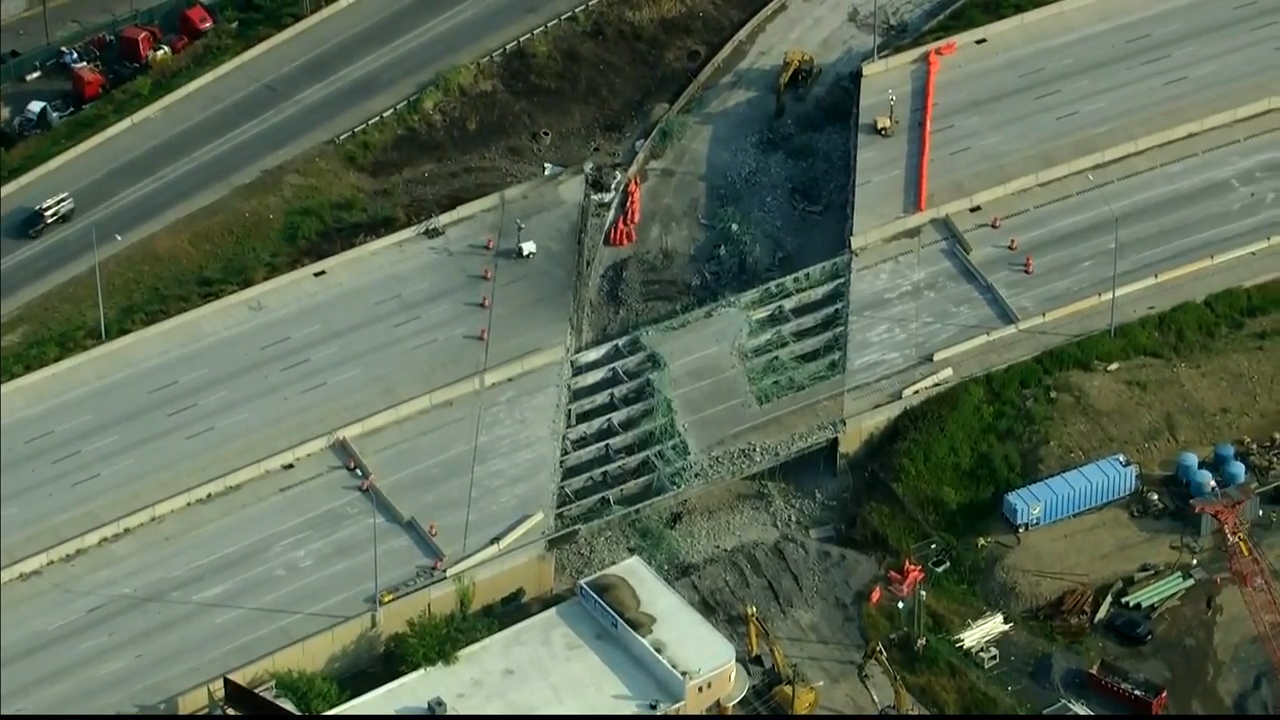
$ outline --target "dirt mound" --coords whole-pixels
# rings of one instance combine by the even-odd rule
[[[648,637],[652,632],[656,621],[655,617],[641,610],[640,598],[632,586],[625,578],[611,574],[605,574],[592,579],[586,585],[594,592],[634,631],[642,638]]]
[[[357,165],[364,174],[393,185],[420,215],[439,211],[539,175],[545,162],[568,167],[590,158],[606,161],[619,157],[640,128],[648,123],[654,107],[677,97],[704,61],[746,21],[766,5],[768,0],[638,0],[626,3],[606,3],[520,46],[498,63],[457,71],[441,81],[439,94],[427,93],[393,142],[358,158]]]

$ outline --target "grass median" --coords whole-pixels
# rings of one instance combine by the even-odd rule
[[[307,4],[296,0],[224,0],[217,5],[218,25],[206,36],[194,43],[181,54],[168,58],[146,74],[109,93],[82,112],[69,118],[52,130],[21,141],[13,147],[0,151],[0,183],[7,183],[20,177],[170,94],[274,35],[305,18]],[[339,0],[312,0],[309,4],[312,14]]]
[[[467,66],[444,74],[405,111],[338,146],[326,144],[305,153],[190,216],[108,258],[101,266],[108,338],[127,334],[498,190],[542,175],[544,162],[570,166],[589,158],[601,163],[616,162],[652,119],[655,108],[677,96],[701,67],[768,0],[610,0],[523,45],[499,63]],[[0,323],[0,381],[7,381],[89,349],[100,342],[94,277],[87,273],[28,303]],[[1045,2],[1041,0],[971,0],[964,22],[982,24]],[[542,130],[551,131],[551,143],[542,146],[533,139]],[[956,30],[957,10],[938,26]]]
[[[991,557],[974,542],[996,523],[1000,496],[1063,467],[1055,418],[1061,399],[1076,394],[1068,375],[1097,373],[1112,363],[1160,362],[1189,377],[1193,366],[1247,353],[1265,359],[1280,349],[1280,280],[1249,288],[1229,290],[1120,327],[1114,339],[1104,332],[961,384],[902,414],[866,456],[876,458],[868,472],[868,497],[855,523],[862,540],[902,558],[916,544],[934,537],[953,549],[952,566],[930,586],[926,624],[928,633],[949,636],[999,602],[991,594]],[[1012,699],[1000,695],[972,661],[953,650],[947,638],[940,637],[921,655],[894,645],[894,656],[913,691],[936,712],[954,713],[1010,712]],[[1274,413],[1261,387],[1274,387],[1269,379],[1255,377],[1243,400],[1262,406],[1234,408],[1241,419]],[[896,629],[895,610],[870,610],[869,634],[884,640]],[[1173,396],[1170,408],[1152,411],[1157,417],[1187,409],[1168,380],[1144,390],[1144,394],[1164,393]],[[1118,427],[1103,430],[1108,443],[1122,442]],[[1224,404],[1232,399],[1216,386],[1205,394],[1221,396]],[[1136,452],[1136,447],[1112,447],[1103,452]],[[1191,422],[1204,424],[1203,416]]]

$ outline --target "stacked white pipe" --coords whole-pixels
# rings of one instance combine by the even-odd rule
[[[953,637],[954,644],[958,648],[967,652],[975,652],[991,645],[999,638],[1013,629],[1013,625],[1005,620],[1003,613],[997,611],[988,614],[975,621],[971,621],[966,629]]]

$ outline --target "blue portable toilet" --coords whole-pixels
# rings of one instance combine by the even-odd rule
[[[1194,478],[1196,473],[1199,469],[1199,459],[1194,452],[1184,451],[1178,455],[1175,472],[1178,479],[1184,484],[1189,484]]]

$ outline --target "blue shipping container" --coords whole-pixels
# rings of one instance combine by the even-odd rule
[[[1138,466],[1121,453],[1037,482],[1006,494],[1003,500],[1003,514],[1018,529],[1029,529],[1063,520],[1130,495],[1139,488]]]

